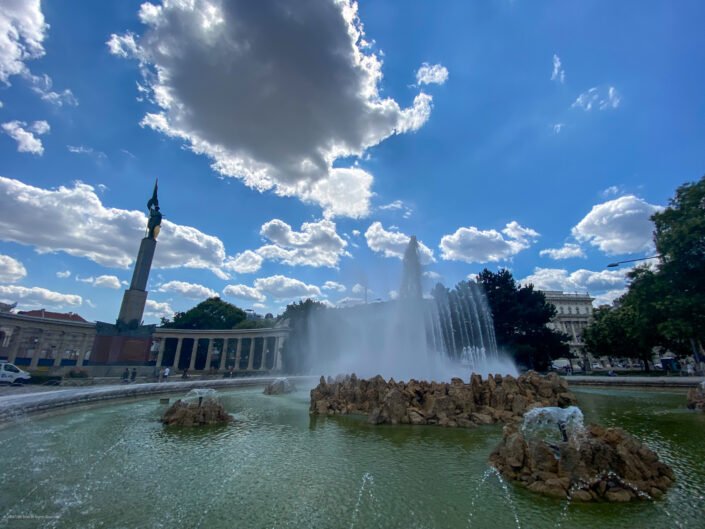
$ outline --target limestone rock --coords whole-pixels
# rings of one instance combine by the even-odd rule
[[[189,427],[198,426],[224,424],[230,423],[233,419],[226,411],[222,404],[218,401],[214,399],[203,399],[189,402],[181,399],[175,402],[162,416],[161,421],[164,425]]]
[[[705,382],[694,388],[690,389],[687,394],[687,407],[690,409],[699,410],[705,412]]]
[[[621,429],[589,425],[580,432],[561,442],[551,442],[539,437],[526,439],[524,429],[512,424],[504,427],[502,441],[490,456],[490,462],[506,478],[527,487],[531,491],[554,497],[571,498],[578,501],[596,501],[625,502],[646,498],[657,498],[663,495],[676,479],[671,468],[659,461],[658,456],[645,445]]]
[[[519,422],[525,412],[537,406],[545,405],[566,407],[575,404],[576,400],[573,394],[569,392],[566,381],[553,373],[544,377],[534,372],[529,372],[516,378],[511,376],[491,375],[484,380],[477,374],[472,374],[468,384],[459,378],[453,378],[450,383],[442,383],[412,380],[408,382],[385,379],[378,375],[368,380],[358,378],[354,375],[320,378],[318,386],[311,390],[310,413],[319,415],[350,414],[366,415],[372,424],[431,424],[449,427],[473,427],[478,424],[513,423]]]
[[[272,395],[287,394],[295,391],[296,389],[295,385],[288,379],[284,377],[276,379],[271,383],[266,386],[263,393],[267,395]]]

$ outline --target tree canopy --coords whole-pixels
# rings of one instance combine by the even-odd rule
[[[688,183],[678,188],[668,207],[652,216],[655,225],[654,242],[659,255],[659,263],[656,267],[640,266],[628,272],[629,283],[627,291],[612,307],[605,307],[596,312],[594,320],[583,334],[588,349],[595,354],[632,357],[643,360],[646,370],[654,347],[666,348],[678,355],[702,352],[702,343],[705,339],[705,176],[696,183]]]
[[[202,302],[185,312],[177,312],[174,316],[173,320],[166,318],[161,318],[161,327],[180,329],[197,329],[208,330],[233,329],[247,318],[244,311],[234,305],[224,301],[217,297],[212,297]]]
[[[497,342],[499,348],[513,356],[515,362],[529,368],[541,370],[548,369],[552,359],[569,355],[568,336],[563,333],[551,329],[546,326],[556,314],[555,306],[547,302],[544,293],[534,290],[533,285],[518,285],[509,270],[503,269],[496,273],[485,268],[478,276],[477,282],[483,285],[489,306],[492,312]]]

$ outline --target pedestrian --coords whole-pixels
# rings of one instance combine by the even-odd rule
[[[163,378],[164,382],[168,382],[168,378],[170,373],[170,368],[168,367],[166,367],[163,372]]]
[[[125,370],[122,375],[122,379],[123,383],[127,383],[129,380],[130,375],[129,370],[128,368],[125,368]]]
[[[137,372],[136,368],[133,367],[130,378],[131,383],[135,383],[136,382]]]
[[[188,368],[185,368],[183,371],[182,375],[182,379],[187,379],[189,377],[188,372]]]

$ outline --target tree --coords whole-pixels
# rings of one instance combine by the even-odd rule
[[[658,328],[665,338],[678,342],[686,339],[692,342],[694,353],[705,341],[705,176],[697,182],[684,184],[677,189],[667,208],[653,215],[652,219],[655,225],[654,241],[657,250],[661,257],[661,263],[656,274],[661,286],[661,296],[658,300],[666,317],[659,323]]]
[[[186,329],[203,329],[207,330],[226,329],[232,329],[247,318],[244,311],[236,306],[221,300],[218,296],[206,300],[185,312],[178,312],[174,315],[174,319],[162,318],[161,323],[161,327],[167,328]]]
[[[503,269],[495,273],[485,268],[478,276],[477,282],[483,285],[489,306],[492,312],[498,347],[512,355],[516,363],[533,369],[542,370],[548,369],[553,359],[569,355],[568,336],[563,333],[550,329],[547,325],[556,314],[556,308],[551,304],[546,302],[545,296],[542,292],[534,290],[533,285],[518,286],[509,270]]]

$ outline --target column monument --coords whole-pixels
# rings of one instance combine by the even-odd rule
[[[115,324],[100,322],[96,324],[97,333],[91,358],[91,362],[102,363],[145,362],[149,360],[152,336],[156,325],[141,325],[148,293],[146,289],[149,275],[157,243],[157,238],[161,228],[162,215],[160,211],[158,197],[158,182],[156,180],[152,196],[147,203],[149,215],[145,236],[142,238],[136,260],[130,288],[125,291],[118,317]]]

